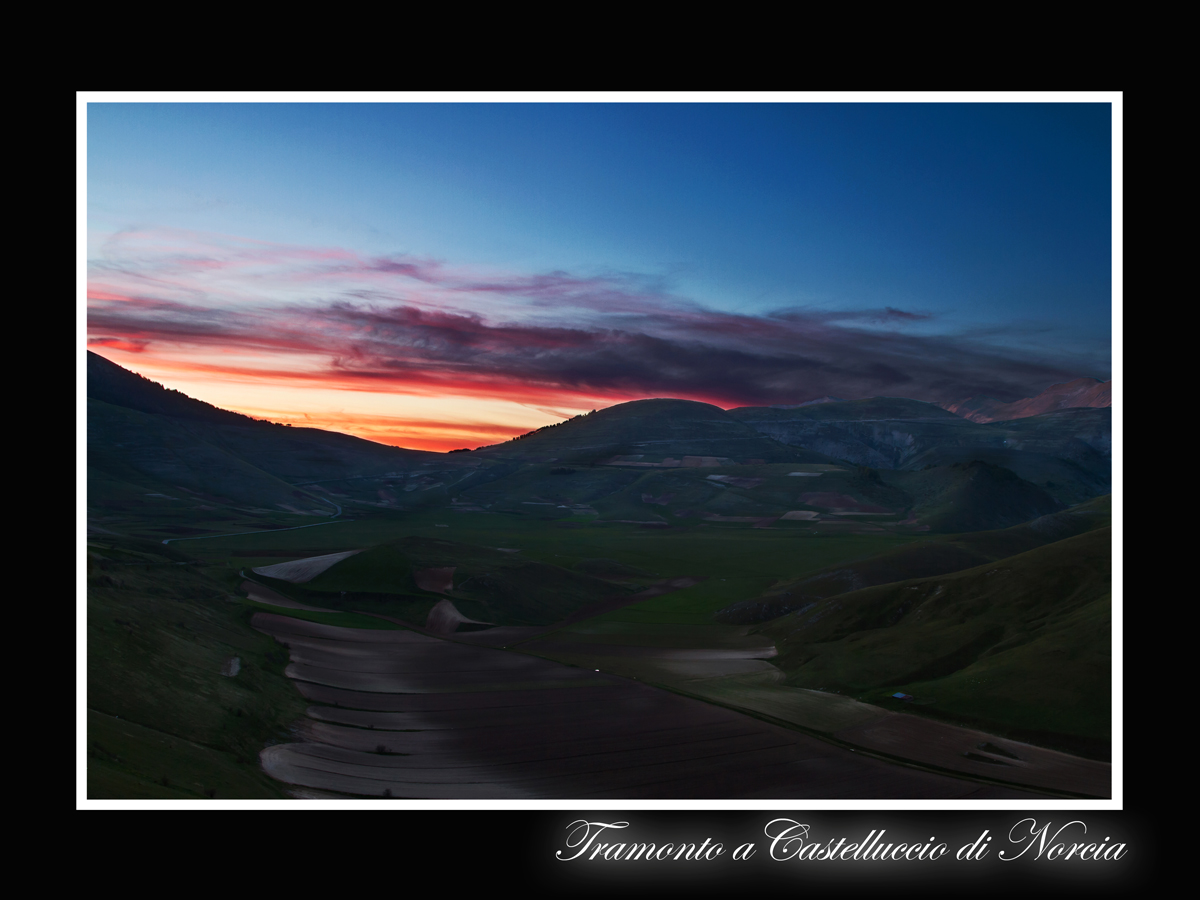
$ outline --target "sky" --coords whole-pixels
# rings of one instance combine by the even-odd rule
[[[981,395],[1012,401],[1079,376],[1111,377],[1111,109],[1108,103],[279,103],[105,102],[87,104],[88,348],[120,365],[218,406],[273,421],[312,425],[404,447],[439,451],[492,444],[581,412],[648,397],[682,397],[722,406],[791,405],[822,397],[899,396],[941,403]]]

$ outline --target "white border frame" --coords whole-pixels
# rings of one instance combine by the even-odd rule
[[[77,140],[76,449],[76,809],[333,809],[480,810],[913,810],[1120,810],[1124,807],[1123,610],[1123,92],[1100,91],[994,92],[950,91],[701,92],[451,91],[407,92],[229,92],[98,91],[76,94]],[[87,256],[87,104],[116,102],[297,103],[971,103],[1107,103],[1112,105],[1112,225],[1113,605],[1112,634],[1113,788],[1110,800],[680,800],[676,801],[462,800],[91,800],[86,797],[87,774],[86,493],[87,477],[86,336]]]

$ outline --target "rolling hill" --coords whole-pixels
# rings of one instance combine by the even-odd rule
[[[728,410],[730,416],[752,428],[785,444],[801,446],[828,456],[875,468],[898,468],[923,450],[935,446],[1002,446],[1003,437],[965,420],[933,404],[899,398],[874,398],[866,400],[833,402],[791,408],[761,407],[742,407]]]
[[[259,580],[286,595],[325,608],[397,613],[420,625],[441,596],[450,599],[461,613],[472,619],[495,625],[550,625],[589,605],[625,592],[627,588],[591,575],[541,562],[522,559],[495,549],[455,541],[411,536],[381,544],[338,562],[302,586],[258,576]],[[427,575],[442,582],[440,586],[427,580]]]
[[[895,582],[836,595],[758,627],[774,640],[780,654],[775,661],[791,685],[845,693],[885,705],[893,692],[911,696],[909,709],[1010,736],[1083,752],[1104,753],[1110,737],[1111,634],[1110,629],[1111,529],[1102,527],[1000,560],[950,574]]]
[[[906,545],[861,560],[834,565],[801,579],[776,584],[760,596],[735,603],[717,612],[714,617],[721,623],[739,625],[763,622],[811,607],[828,598],[873,586],[919,578],[948,574],[999,560],[1096,529],[1109,527],[1111,523],[1111,497],[1105,496],[1070,509],[1050,514],[1010,528],[953,535]]]
[[[334,432],[269,423],[224,410],[166,388],[90,352],[87,357],[88,391],[88,463],[98,485],[106,483],[110,502],[133,502],[148,491],[169,494],[183,490],[217,503],[237,503],[270,508],[293,506],[327,516],[334,511],[329,500],[306,488],[311,483],[409,472],[419,469],[457,469],[469,464],[460,457],[393,447]]]
[[[764,462],[829,462],[826,457],[782,444],[748,426],[718,407],[694,401],[671,399],[649,399],[623,403],[546,427],[516,439],[477,451],[480,455],[490,458],[591,463],[607,461],[616,456],[638,457],[628,462],[658,462],[675,458],[680,465],[684,456],[723,458],[738,462],[754,459]]]
[[[887,481],[904,489],[912,498],[914,518],[934,531],[946,533],[978,531],[1006,527],[1057,511],[1062,505],[1042,489],[1016,475],[1010,469],[975,459],[967,462],[924,469],[918,472],[890,473]]]
[[[730,409],[728,414],[778,441],[859,465],[883,470],[915,470],[981,461],[1007,469],[1036,485],[1067,506],[1107,493],[1111,486],[1111,409],[1066,409],[1010,421],[981,423],[964,419],[933,404],[899,398],[873,398],[868,400],[831,402],[791,408],[749,407]]]
[[[118,407],[165,419],[213,447],[236,456],[267,473],[289,482],[381,473],[408,468],[444,454],[398,448],[339,433],[312,428],[298,428],[266,422],[221,409],[166,388],[90,352],[87,357],[88,398],[107,404],[97,409],[97,417],[108,415],[108,407]]]

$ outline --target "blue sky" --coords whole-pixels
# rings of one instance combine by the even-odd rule
[[[249,347],[234,336],[240,362],[225,373],[213,362],[221,337],[156,327],[172,303],[179,321],[202,319],[220,308],[263,327],[273,306],[282,317],[349,304],[384,312],[402,307],[475,318],[488,327],[572,328],[697,343],[696,316],[712,315],[714,322],[807,323],[805,335],[835,355],[892,335],[906,346],[899,356],[858,361],[854,377],[840,378],[836,365],[810,381],[780,379],[781,357],[744,392],[718,396],[699,382],[691,396],[730,406],[829,391],[908,394],[924,400],[955,390],[953,366],[987,359],[960,378],[963,390],[1020,395],[1075,374],[1108,378],[1111,307],[1111,117],[1108,103],[681,104],[276,104],[113,103],[88,105],[89,256],[99,304],[120,305],[121,315],[96,313],[95,349],[132,368],[134,358],[168,376],[245,382],[270,354],[294,353],[296,367],[321,369],[320,348]],[[535,381],[545,400],[520,402],[565,412],[586,404],[687,390],[687,379],[615,386],[599,375],[546,369],[525,367],[504,377]],[[523,287],[552,275],[575,285],[605,286],[568,302]],[[954,346],[974,350],[936,376],[907,370],[902,360],[952,354]],[[380,260],[419,262],[424,274],[402,285],[377,279]],[[234,267],[253,243],[292,248],[287,261]],[[313,280],[314,258],[351,261]],[[345,347],[328,371],[347,372]],[[864,373],[872,366],[894,374],[871,381]],[[333,332],[370,326],[338,320]],[[144,311],[114,299],[136,297]]]

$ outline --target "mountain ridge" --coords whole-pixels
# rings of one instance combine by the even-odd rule
[[[1085,376],[1068,382],[1052,385],[1037,395],[1012,402],[1005,402],[988,397],[971,397],[942,404],[943,408],[972,421],[986,423],[1014,420],[1070,408],[1102,408],[1111,406],[1111,381],[1101,382],[1097,379]]]

